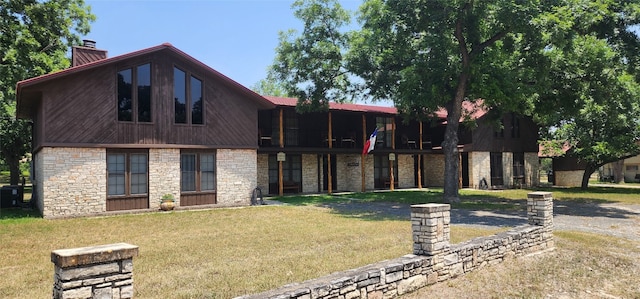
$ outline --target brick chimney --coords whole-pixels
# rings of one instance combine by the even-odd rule
[[[100,60],[107,58],[107,50],[102,50],[96,49],[96,42],[92,40],[83,40],[83,46],[72,46],[72,67],[81,65]]]

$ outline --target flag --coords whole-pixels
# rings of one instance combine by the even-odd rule
[[[375,128],[375,129],[372,134],[371,134],[369,139],[365,142],[365,144],[363,148],[362,154],[365,155],[372,151],[374,148],[376,141],[376,137],[378,129],[379,128]]]

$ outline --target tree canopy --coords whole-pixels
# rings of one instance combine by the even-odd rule
[[[499,112],[517,111],[530,112],[533,107],[531,99],[535,97],[535,89],[530,82],[536,82],[540,66],[536,50],[542,47],[537,40],[538,32],[532,21],[545,8],[537,1],[462,1],[439,0],[369,0],[364,3],[360,11],[362,30],[355,34],[349,56],[349,69],[364,79],[366,88],[374,97],[391,99],[402,113],[417,118],[423,118],[442,108],[448,112],[443,150],[445,157],[445,170],[444,195],[447,202],[458,201],[458,131],[459,123],[463,116],[461,103],[482,98],[485,105]]]
[[[507,0],[485,1],[461,0],[366,0],[359,10],[360,30],[344,34],[338,29],[348,19],[341,13],[329,13],[339,6],[336,1],[300,0],[295,2],[296,16],[305,22],[305,32],[296,38],[292,31],[282,35],[274,67],[279,75],[278,79],[287,83],[301,102],[319,102],[344,99],[341,92],[355,92],[378,99],[392,100],[402,114],[422,120],[443,107],[447,112],[447,124],[443,146],[445,165],[444,198],[449,202],[458,200],[458,127],[463,115],[462,102],[482,99],[484,105],[498,116],[508,111],[535,117],[541,126],[553,127],[554,137],[571,140],[577,153],[600,156],[598,163],[632,152],[633,137],[637,138],[637,85],[639,76],[638,37],[628,29],[638,25],[640,11],[637,0],[587,0],[523,1]],[[579,131],[600,126],[609,139],[592,136]],[[602,120],[600,124],[592,123],[595,118]],[[610,158],[602,159],[606,151]]]
[[[547,34],[543,37],[547,45],[543,53],[550,61],[546,85],[536,104],[538,121],[551,129],[545,137],[549,140],[572,146],[569,154],[584,162],[586,166],[582,181],[582,187],[587,188],[589,178],[597,169],[605,164],[640,154],[640,148],[637,143],[640,138],[640,66],[637,53],[640,53],[640,31],[637,26],[640,21],[640,1],[590,1],[569,11],[570,6],[557,8],[541,20]]]
[[[2,157],[9,166],[11,174],[10,183],[17,184],[19,177],[19,161],[26,153],[30,147],[30,127],[27,122],[15,119],[15,88],[18,81],[52,72],[69,66],[68,51],[72,44],[80,44],[80,36],[89,32],[89,23],[96,18],[90,12],[90,8],[84,4],[84,0],[1,0],[0,5],[0,106],[0,150]]]
[[[348,34],[344,32],[344,27],[350,23],[350,14],[335,0],[298,0],[293,3],[294,15],[303,22],[304,28],[300,35],[294,30],[280,32],[279,44],[276,50],[276,57],[272,66],[273,73],[278,81],[283,83],[286,93],[299,99],[298,106],[298,111],[311,111],[327,109],[329,101],[344,101],[346,92],[351,86],[349,75],[345,65],[344,55],[349,41]]]

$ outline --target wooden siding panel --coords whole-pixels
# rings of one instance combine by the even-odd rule
[[[108,198],[106,202],[106,210],[109,211],[134,210],[139,209],[145,209],[149,208],[149,201],[147,197],[124,197],[122,198]]]
[[[85,74],[72,75],[64,81],[59,80],[47,85],[46,90],[43,94],[43,106],[44,112],[43,121],[46,129],[45,142],[68,143],[82,142],[87,143],[97,143],[112,142],[115,135],[113,124],[116,103],[110,99],[114,89],[112,84],[104,84],[114,80],[109,80],[112,70],[108,68],[88,70]]]
[[[511,117],[504,117],[504,137],[494,137],[495,127],[482,119],[478,120],[478,127],[472,131],[473,151],[499,152],[538,152],[538,126],[529,118],[524,117],[520,118],[520,138],[513,138],[511,131]]]
[[[191,206],[200,205],[215,204],[217,203],[216,198],[216,193],[194,193],[190,194],[180,194],[180,206]]]
[[[41,122],[43,126],[36,134],[43,134],[40,143],[67,144],[84,144],[191,145],[199,145],[213,147],[257,147],[257,106],[253,100],[247,99],[246,95],[226,85],[211,73],[173,53],[161,51],[74,74],[37,86],[30,87],[34,92],[41,91],[43,95]],[[116,72],[121,69],[151,63],[152,69],[152,123],[117,122],[116,81]],[[173,80],[173,70],[174,64],[202,79],[204,86],[204,125],[174,125]]]

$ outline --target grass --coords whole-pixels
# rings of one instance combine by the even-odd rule
[[[556,250],[549,253],[514,259],[462,276],[450,281],[425,288],[402,298],[407,299],[427,298],[436,293],[438,298],[640,298],[640,286],[637,281],[640,276],[640,242],[581,232],[556,231],[554,235],[556,240]]]
[[[139,256],[134,259],[135,298],[225,298],[263,291],[293,282],[297,282],[391,258],[395,258],[412,252],[411,228],[409,222],[396,220],[368,221],[336,215],[328,209],[308,206],[267,206],[263,207],[141,214],[109,217],[53,220],[26,217],[19,220],[11,217],[0,219],[0,237],[3,253],[0,257],[0,273],[4,274],[0,282],[0,298],[43,298],[51,295],[53,268],[49,255],[52,250],[123,242],[140,246]],[[499,231],[453,227],[452,240],[458,242],[477,236],[492,234]]]
[[[359,218],[336,213],[317,205],[327,201],[341,202],[355,198],[365,201],[394,201],[408,203],[439,202],[442,190],[359,193],[331,196],[302,196],[277,198],[293,205],[142,214],[95,218],[44,220],[24,209],[0,209],[0,236],[2,252],[0,256],[0,298],[43,298],[51,295],[53,268],[49,258],[51,250],[123,242],[140,246],[140,255],[134,259],[135,298],[228,298],[249,293],[254,293],[399,256],[412,252],[411,227],[408,221],[389,218]],[[449,282],[430,287],[427,294],[437,294],[441,297],[478,297],[488,298],[517,297],[545,297],[548,293],[553,297],[601,297],[607,294],[629,298],[640,297],[636,279],[640,273],[640,243],[598,235],[570,232],[556,232],[557,249],[554,253],[510,261],[501,265],[492,266],[490,271],[478,271]],[[472,209],[511,208],[520,204],[530,190],[478,191],[462,190],[460,207]],[[587,202],[616,202],[640,204],[639,191],[613,188],[590,188],[590,192],[574,189],[551,189],[556,200]],[[452,230],[452,244],[475,237],[495,233],[501,230],[474,229],[453,225]]]

